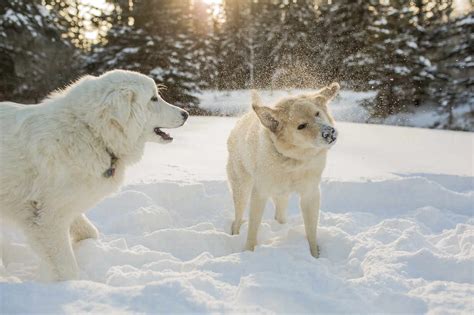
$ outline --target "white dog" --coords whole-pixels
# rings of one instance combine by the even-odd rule
[[[229,156],[227,170],[230,187],[232,191],[235,209],[235,220],[232,225],[232,234],[238,234],[241,226],[244,211],[250,197],[250,207],[249,224],[246,249],[253,251],[257,243],[257,234],[267,199],[272,198],[276,208],[275,219],[281,223],[285,223],[288,199],[290,192],[298,192],[301,197],[300,203],[311,254],[316,258],[319,252],[316,237],[320,203],[320,191],[319,186],[326,161],[327,151],[335,143],[337,136],[334,121],[328,109],[328,103],[339,92],[339,85],[334,83],[316,93],[283,99],[273,108],[263,106],[258,96],[254,93],[252,103],[253,110],[241,118],[231,132],[228,141]]]
[[[174,139],[159,128],[175,128],[183,125],[188,116],[187,112],[164,101],[160,96],[153,80],[136,72],[113,70],[99,77],[86,76],[62,91],[55,93],[40,104],[27,106],[8,102],[0,103],[0,123],[1,129],[0,152],[0,215],[11,220],[22,228],[32,247],[51,268],[57,281],[78,278],[78,268],[72,248],[70,238],[76,241],[98,237],[98,231],[83,213],[89,208],[120,187],[127,166],[141,159],[146,141],[169,143]]]

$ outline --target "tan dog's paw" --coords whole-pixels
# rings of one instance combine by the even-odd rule
[[[320,247],[316,245],[315,247],[310,248],[311,255],[315,258],[319,258],[319,252],[320,254],[319,248]]]
[[[287,219],[286,216],[277,214],[275,214],[275,219],[278,223],[282,224],[286,224],[287,223]]]
[[[241,225],[246,221],[236,222],[238,221],[233,221],[231,229],[231,235],[237,235],[240,233],[240,229]]]
[[[256,244],[250,243],[248,241],[245,247],[245,250],[248,251],[254,251]]]

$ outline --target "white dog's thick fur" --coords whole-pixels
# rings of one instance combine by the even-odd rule
[[[335,142],[337,135],[334,125],[334,121],[328,110],[328,102],[339,92],[339,85],[335,83],[313,94],[298,96],[282,100],[273,108],[263,106],[258,96],[254,92],[252,103],[253,110],[241,118],[231,132],[228,141],[229,157],[227,167],[228,178],[233,197],[235,209],[235,219],[232,225],[232,234],[238,234],[242,223],[243,214],[250,198],[249,226],[246,246],[246,250],[254,250],[257,243],[257,234],[267,199],[272,197],[276,210],[275,219],[281,223],[286,223],[286,210],[289,194],[294,191],[300,194],[300,203],[311,254],[316,258],[319,253],[316,237],[320,203],[320,191],[319,186],[326,161],[327,151]]]
[[[120,187],[126,166],[138,161],[143,154],[145,142],[150,141],[165,143],[171,142],[172,138],[158,127],[175,128],[183,125],[188,116],[186,112],[165,102],[160,96],[153,80],[136,72],[113,70],[99,77],[86,76],[62,91],[53,94],[39,105],[23,105],[6,102],[0,103],[0,123],[1,129],[0,152],[0,216],[14,222],[22,228],[32,247],[51,268],[55,279],[62,280],[78,278],[78,269],[70,240],[78,241],[88,238],[97,238],[99,232],[83,213],[89,208]]]

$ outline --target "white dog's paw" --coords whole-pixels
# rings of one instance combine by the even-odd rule
[[[77,242],[87,239],[98,239],[99,237],[99,233],[96,227],[91,225],[92,226],[89,226],[85,229],[81,230],[80,233],[76,233],[74,236],[74,240]]]
[[[79,271],[77,267],[75,266],[60,266],[56,268],[55,269],[53,273],[53,280],[56,281],[61,281],[78,280],[79,278]]]
[[[99,235],[99,233],[97,229],[85,216],[81,216],[75,220],[71,226],[70,233],[71,231],[71,236],[75,243],[86,239],[98,239]]]
[[[83,234],[84,238],[82,239],[98,239],[99,237],[99,232],[97,228],[93,225],[89,225],[91,226],[88,226],[87,231]]]

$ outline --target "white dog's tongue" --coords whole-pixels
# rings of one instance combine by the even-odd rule
[[[154,129],[155,134],[159,135],[160,136],[165,140],[173,140],[173,138],[167,133],[161,130],[161,129],[157,127],[155,128]]]

